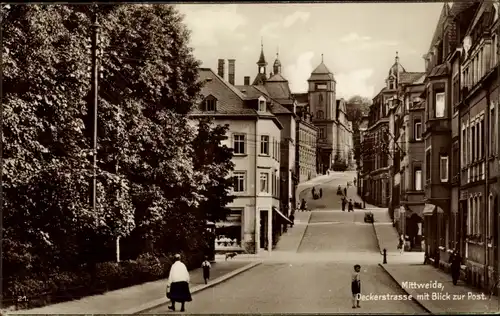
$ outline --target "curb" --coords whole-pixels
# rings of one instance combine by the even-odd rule
[[[412,301],[413,301],[427,312],[430,314],[435,314],[435,313],[425,306],[425,304],[420,301],[412,294],[406,289],[396,280],[392,274],[388,272],[384,265],[379,263],[378,265],[383,269],[386,274],[390,276],[390,277],[407,295],[411,295]]]
[[[377,242],[377,246],[381,255],[383,255],[383,252],[381,248],[380,241],[377,231],[375,227],[375,219],[372,224],[372,225],[376,239]]]
[[[309,215],[306,223],[306,227],[303,232],[297,247],[295,251],[297,253],[300,248],[301,245],[304,239],[306,233],[309,227],[309,225],[312,215],[312,211],[309,211]]]
[[[204,284],[196,286],[191,289],[191,294],[193,294],[222,283],[235,276],[253,268],[263,263],[261,262],[252,262],[242,267],[220,277],[214,280],[208,284]],[[138,314],[157,307],[166,304],[171,301],[165,297],[141,305],[137,307],[129,309],[125,311],[120,312],[117,314]]]

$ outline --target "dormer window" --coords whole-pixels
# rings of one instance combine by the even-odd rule
[[[395,84],[393,80],[390,80],[389,83],[389,89],[391,90],[395,89]]]
[[[214,112],[216,111],[217,107],[217,99],[211,95],[207,97],[204,102],[205,111]]]
[[[266,112],[266,101],[263,100],[259,100],[259,106],[258,111],[261,112]]]

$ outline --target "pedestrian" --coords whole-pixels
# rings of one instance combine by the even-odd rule
[[[322,188],[320,188],[319,191],[320,198],[322,198]]]
[[[461,265],[462,259],[458,251],[459,250],[454,250],[454,251],[451,257],[450,256],[451,270],[452,280],[454,285],[457,285],[460,275]]]
[[[307,209],[307,207],[305,199],[302,199],[301,204],[301,211],[306,211]]]
[[[185,312],[185,302],[191,302],[192,299],[189,287],[190,277],[189,273],[185,264],[181,262],[181,257],[179,253],[174,256],[175,263],[171,267],[167,283],[167,297],[171,300],[171,305],[167,308],[175,312],[175,303],[180,301],[181,305],[181,312]]]
[[[211,264],[210,263],[207,256],[205,256],[205,259],[202,264],[203,273],[203,277],[205,282],[205,284],[207,284],[210,277]]]
[[[294,213],[295,212],[292,212],[289,219],[290,219],[291,222],[290,227],[293,228],[294,224],[294,218],[295,220]]]
[[[348,205],[348,212],[353,212],[354,210],[352,199],[350,199]]]
[[[342,211],[345,211],[346,204],[346,200],[345,197],[342,197]]]
[[[344,196],[348,197],[347,196],[347,188],[344,188]]]
[[[402,235],[401,233],[398,244],[398,248],[400,252],[400,254],[403,254],[404,250],[404,245],[405,241],[403,233]]]
[[[352,295],[352,308],[360,308],[361,285],[360,276],[360,271],[361,267],[359,264],[355,264],[357,265],[354,265],[354,272],[352,275],[351,287]]]

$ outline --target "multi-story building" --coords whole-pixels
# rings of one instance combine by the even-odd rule
[[[456,62],[453,76],[454,89],[461,87],[461,94],[452,92],[452,98],[457,94],[462,97],[457,103],[454,120],[456,124],[457,134],[461,133],[462,152],[460,167],[460,174],[461,220],[466,226],[460,240],[464,253],[471,283],[479,287],[487,287],[495,284],[494,270],[498,270],[498,206],[497,201],[498,189],[497,185],[498,167],[495,129],[498,121],[497,113],[499,96],[498,88],[498,53],[497,49],[498,27],[498,4],[490,1],[482,1],[477,8],[471,7],[470,13],[475,12],[469,21],[468,27],[464,30],[462,43],[463,51],[460,63]]]
[[[229,126],[227,145],[235,150],[233,160],[235,166],[232,175],[234,182],[234,192],[235,200],[228,206],[232,211],[226,222],[216,223],[216,251],[241,251],[256,253],[262,248],[271,250],[281,232],[282,224],[288,222],[288,218],[280,211],[280,146],[282,125],[271,110],[277,104],[263,95],[248,96],[243,93],[210,69],[202,68],[199,71],[199,79],[204,83],[201,93],[202,97],[197,108],[190,115],[194,122],[199,117],[212,117],[215,123]]]
[[[327,67],[322,61],[313,71],[308,81],[309,85],[308,92],[308,105],[313,116],[313,123],[318,129],[318,137],[317,141],[318,147],[317,155],[318,163],[318,173],[323,174],[328,170],[331,169],[333,164],[338,163],[347,162],[347,159],[353,156],[353,136],[352,127],[347,119],[346,115],[345,102],[341,101],[337,103],[336,94],[336,82],[333,74]]]
[[[399,108],[399,117],[395,120],[396,140],[396,149],[400,149],[400,154],[395,156],[399,161],[399,168],[395,162],[395,176],[394,180],[395,188],[393,195],[393,199],[395,207],[395,221],[397,225],[398,231],[408,237],[411,250],[422,250],[421,244],[423,231],[423,216],[424,202],[423,179],[422,173],[424,160],[424,142],[422,137],[424,109],[423,101],[420,97],[425,88],[423,84],[425,77],[425,73],[412,73],[412,75],[402,74],[403,77],[412,77],[410,78],[401,78],[403,82],[408,82],[401,87],[402,92],[401,96],[402,102]],[[399,183],[399,192],[396,190]]]
[[[497,182],[496,128],[498,120],[498,63],[497,52],[498,4],[486,1],[455,3],[451,8],[445,3],[426,59],[427,74],[425,95],[426,99],[425,130],[424,134],[426,151],[425,176],[426,205],[424,209],[424,228],[426,243],[426,257],[437,266],[447,267],[450,252],[454,249],[460,250],[466,265],[467,280],[475,286],[484,287],[494,285],[494,271],[498,271],[498,229],[497,186],[492,184]]]
[[[386,88],[383,88],[375,97],[371,106],[369,114],[368,125],[363,137],[362,149],[363,173],[362,171],[364,194],[364,198],[368,203],[382,207],[387,207],[389,204],[389,180],[390,176],[389,171],[390,161],[388,153],[389,139],[389,135],[388,131],[389,121],[387,103],[389,96],[385,94]]]
[[[363,166],[362,147],[366,138],[369,121],[369,117],[368,113],[363,114],[361,121],[359,124],[359,151],[360,156],[358,160],[357,173],[357,178],[358,180],[356,184],[357,188],[357,193],[362,197],[364,197],[367,190],[365,190],[365,182],[363,174],[364,167]]]
[[[306,92],[302,94],[294,94],[294,96],[297,101],[297,131],[296,138],[298,146],[296,146],[296,173],[299,178],[299,182],[304,182],[316,177],[316,152],[318,129],[312,122],[312,116],[309,110],[308,103],[308,96]]]
[[[249,85],[237,86],[240,91],[253,94],[258,93],[273,101],[273,105],[270,110],[278,119],[283,127],[281,134],[280,149],[281,157],[280,162],[281,194],[280,198],[283,212],[288,216],[293,206],[297,204],[295,194],[298,183],[298,178],[296,174],[296,132],[297,128],[296,119],[296,102],[289,88],[289,83],[283,76],[281,72],[281,64],[278,54],[273,65],[273,70],[269,78],[266,77],[267,69],[263,47],[261,47],[260,59],[257,63],[259,72],[252,86]]]

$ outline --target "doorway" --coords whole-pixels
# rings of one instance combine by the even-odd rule
[[[267,249],[268,239],[268,213],[270,213],[266,210],[261,210],[260,213],[260,248],[263,249]]]

